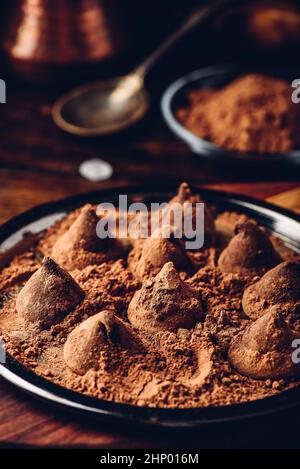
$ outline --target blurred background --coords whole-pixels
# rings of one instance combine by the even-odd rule
[[[237,1],[230,7],[217,10],[172,48],[151,70],[146,79],[146,85],[151,97],[150,111],[140,123],[126,131],[106,137],[82,138],[70,135],[57,128],[51,117],[51,108],[55,100],[63,93],[78,84],[123,74],[129,71],[152,51],[181,24],[193,9],[202,5],[214,3],[201,0],[166,0],[162,1],[112,0],[14,0],[1,4],[1,44],[0,77],[7,82],[7,103],[0,106],[0,153],[1,221],[37,203],[113,184],[118,185],[148,182],[159,179],[177,182],[182,179],[205,184],[214,183],[254,181],[260,183],[265,196],[287,181],[295,181],[299,175],[298,167],[260,163],[246,164],[210,161],[195,154],[167,128],[160,111],[160,100],[163,92],[172,81],[188,72],[209,65],[228,63],[262,64],[289,69],[296,78],[299,71],[298,54],[300,39],[299,1]],[[102,158],[113,166],[112,180],[101,183],[88,181],[80,176],[78,169],[81,162],[91,158]]]
[[[294,191],[299,185],[299,165],[265,159],[252,161],[204,158],[192,152],[188,146],[169,130],[161,114],[160,105],[162,94],[173,81],[187,73],[205,66],[232,63],[255,68],[261,66],[285,70],[291,77],[300,78],[299,50],[300,42],[300,1],[240,0],[225,8],[218,9],[178,43],[152,68],[146,79],[146,86],[150,95],[151,105],[149,111],[140,123],[124,131],[104,137],[80,137],[66,133],[56,126],[51,115],[51,109],[57,98],[79,84],[120,75],[127,73],[175,31],[195,8],[215,3],[200,0],[12,0],[1,3],[0,78],[6,81],[7,103],[0,105],[0,223],[37,204],[61,198],[80,192],[138,184],[149,184],[162,181],[176,185],[183,180],[211,187],[265,199],[290,190]],[[53,416],[52,412],[14,390],[0,380],[0,427],[0,440],[21,445],[60,445],[63,427],[68,444],[120,445],[138,447],[141,435],[126,438],[87,428],[65,416]],[[278,431],[278,420],[275,425],[264,420],[267,430],[251,430],[249,426],[242,432],[239,425],[234,433],[226,434],[227,443],[222,432],[217,443],[215,433],[203,439],[203,444],[211,448],[214,444],[273,447],[280,444],[286,447],[299,441],[298,435],[288,423],[281,425],[282,432]],[[109,179],[95,181],[82,176],[78,170],[83,161],[97,158],[109,162],[113,171]],[[294,192],[289,206],[300,211],[299,193]]]

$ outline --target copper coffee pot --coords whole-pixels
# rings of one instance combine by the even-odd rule
[[[119,15],[118,0],[19,0],[14,2],[9,15],[7,28],[4,38],[4,51],[11,65],[23,78],[36,79],[50,79],[58,75],[65,66],[88,64],[109,59],[119,52],[126,42]]]

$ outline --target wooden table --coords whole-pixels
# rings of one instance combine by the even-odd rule
[[[298,186],[297,171],[253,167],[249,168],[211,164],[194,155],[166,129],[158,111],[158,100],[153,96],[153,110],[143,123],[131,131],[119,136],[102,140],[98,139],[80,140],[63,133],[55,127],[49,115],[49,107],[58,93],[22,86],[12,86],[8,91],[8,104],[0,107],[0,223],[36,204],[64,197],[75,193],[104,188],[162,180],[177,183],[184,180],[234,192],[265,198]],[[187,436],[172,433],[154,434],[144,431],[130,432],[102,425],[76,420],[71,416],[58,414],[56,410],[24,394],[0,379],[0,442],[4,445],[61,446],[116,447],[147,447],[198,446],[202,447],[259,445],[259,434],[264,431],[265,436],[273,432],[269,443],[274,446],[280,435],[283,439],[284,425],[275,419],[275,423],[266,419],[259,424],[260,432],[248,425],[233,426],[230,431],[221,427],[198,432]],[[78,173],[78,165],[86,158],[101,157],[113,164],[114,174],[111,180],[103,183],[95,183],[84,180]],[[296,437],[290,431],[292,439]]]

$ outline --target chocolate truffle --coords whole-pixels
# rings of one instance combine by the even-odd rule
[[[182,244],[180,239],[174,237],[171,231],[171,237],[169,238],[161,237],[158,233],[158,238],[154,233],[154,237],[147,238],[144,242],[137,243],[128,256],[128,264],[131,271],[138,280],[143,281],[157,274],[167,262],[173,262],[176,268],[184,270],[191,268],[191,263]]]
[[[228,273],[239,273],[249,275],[253,275],[260,274],[280,263],[281,259],[275,250],[270,240],[264,231],[257,225],[251,222],[244,223],[238,223],[235,228],[235,235],[231,240],[226,248],[222,252],[218,261],[218,265],[223,272]]]
[[[41,266],[31,277],[19,293],[16,300],[16,310],[25,320],[31,323],[39,324],[41,328],[50,326],[76,307],[83,299],[85,295],[83,291],[67,271],[64,270],[49,257],[45,257]]]
[[[82,375],[86,373],[89,369],[93,368],[98,369],[101,352],[106,345],[116,345],[134,352],[141,351],[143,347],[139,339],[125,322],[115,316],[112,311],[102,311],[87,319],[75,328],[69,335],[64,347],[64,360],[68,367],[77,374]]]
[[[252,319],[256,319],[265,314],[269,307],[273,305],[280,305],[281,311],[286,313],[293,312],[300,307],[300,260],[296,259],[283,262],[269,271],[265,273],[263,277],[255,283],[249,286],[244,292],[242,299],[242,305],[245,313]]]
[[[151,332],[162,330],[175,331],[179,328],[183,328],[190,329],[203,317],[203,313],[201,304],[197,294],[184,282],[180,278],[172,262],[168,262],[154,278],[149,279],[143,284],[141,289],[135,293],[128,307],[128,316],[129,320],[134,327]]]
[[[58,239],[53,247],[52,256],[58,263],[68,270],[72,270],[77,268],[81,269],[90,264],[100,264],[109,260],[121,257],[122,251],[121,247],[117,240],[109,238],[101,239],[97,236],[97,225],[99,219],[92,205],[86,204],[81,210],[79,215],[69,229]]]
[[[184,181],[179,187],[177,195],[172,198],[169,202],[169,210],[175,204],[179,204],[183,206],[183,211],[187,202],[193,205],[192,216],[194,215],[195,211],[195,203],[204,203],[199,194],[192,194],[189,185]],[[215,225],[213,216],[207,205],[208,204],[204,204],[204,239],[205,245],[211,244],[215,239]],[[192,220],[192,225],[195,230],[195,225],[194,220]]]
[[[230,239],[234,237],[236,233],[235,232],[236,225],[239,223],[245,223],[250,221],[249,217],[244,214],[236,213],[238,212],[232,212],[226,211],[217,215],[215,219],[215,224],[216,230],[221,237],[220,238],[228,243]]]
[[[292,343],[294,339],[299,338],[289,328],[285,322],[281,313],[276,307],[272,307],[265,315],[258,319],[232,340],[228,353],[229,360],[232,366],[242,374],[251,377],[265,379],[269,378],[274,379],[290,377],[300,372],[300,364],[294,364],[292,360]]]

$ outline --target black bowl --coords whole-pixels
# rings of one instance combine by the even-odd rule
[[[297,76],[296,72],[281,70],[264,69],[260,67],[256,69],[241,66],[227,65],[221,65],[204,68],[194,71],[178,79],[167,88],[162,97],[161,104],[161,108],[162,114],[168,126],[176,136],[188,144],[192,152],[212,160],[216,159],[224,161],[233,160],[259,162],[280,163],[293,165],[294,164],[300,164],[300,150],[283,153],[272,153],[240,152],[230,151],[197,136],[181,124],[176,117],[176,112],[179,108],[184,107],[188,104],[187,95],[189,91],[204,88],[218,89],[222,88],[239,76],[249,73],[261,73],[276,77],[285,79],[291,83]],[[291,86],[291,95],[293,90]]]
[[[218,407],[179,409],[162,409],[120,404],[94,398],[69,390],[53,383],[37,375],[18,362],[11,356],[7,355],[6,363],[0,364],[0,375],[5,379],[21,389],[61,409],[75,411],[82,416],[105,419],[111,422],[116,421],[125,424],[133,424],[148,425],[172,428],[184,428],[237,420],[269,414],[298,405],[300,401],[300,386],[271,397],[250,402],[233,405]],[[114,202],[118,203],[118,194],[128,194],[128,201],[162,202],[170,198],[176,190],[175,186],[153,185],[148,188],[142,187],[107,190],[83,194],[62,200],[40,205],[10,220],[0,227],[0,238],[1,248],[8,248],[22,237],[22,232],[38,231],[47,227],[64,214],[86,203]],[[201,194],[204,200],[215,205],[221,210],[230,210],[248,214],[253,217],[292,248],[300,253],[300,216],[264,202],[249,198],[216,191],[201,189]],[[193,192],[199,192],[199,187],[192,187]]]

